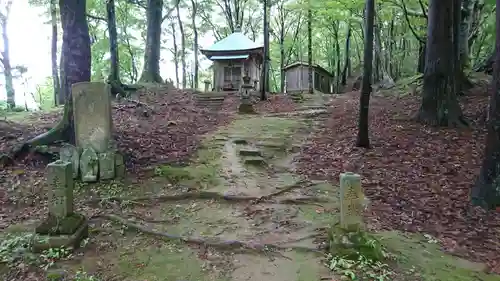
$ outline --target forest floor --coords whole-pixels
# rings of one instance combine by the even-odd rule
[[[409,119],[419,101],[416,97],[373,96],[371,107],[371,150],[355,149],[353,145],[356,128],[358,93],[347,93],[333,98],[318,96],[296,105],[281,95],[258,105],[259,115],[239,117],[235,112],[237,101],[228,97],[223,111],[213,112],[195,107],[188,92],[178,91],[163,96],[161,87],[139,97],[143,105],[125,102],[113,105],[117,142],[126,154],[129,176],[126,180],[90,185],[77,184],[76,207],[91,219],[91,235],[82,248],[69,257],[63,249],[47,252],[38,257],[38,264],[49,268],[34,270],[25,258],[11,267],[0,265],[6,280],[53,280],[54,276],[71,276],[80,270],[78,281],[91,281],[81,272],[107,280],[231,281],[254,280],[287,281],[342,280],[340,273],[330,271],[328,258],[321,249],[326,243],[326,229],[338,222],[338,177],[340,172],[353,171],[363,175],[363,186],[371,202],[366,214],[367,227],[395,257],[386,280],[460,281],[477,280],[500,280],[497,261],[500,253],[498,213],[487,214],[467,208],[468,192],[480,165],[484,131],[479,119],[486,99],[483,95],[472,93],[462,100],[473,128],[461,131],[433,129],[418,125]],[[0,234],[15,242],[0,245],[0,259],[12,253],[27,232],[46,212],[46,187],[43,180],[44,161],[34,156],[0,172]],[[42,131],[58,118],[57,113],[36,116],[40,121],[32,125],[4,122],[4,141],[0,151],[16,141]]]

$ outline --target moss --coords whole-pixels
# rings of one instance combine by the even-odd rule
[[[120,276],[125,276],[131,280],[146,280],[150,281],[177,280],[216,281],[222,281],[229,280],[223,276],[212,276],[203,270],[203,264],[196,256],[196,254],[189,249],[184,248],[182,249],[175,245],[169,243],[161,246],[148,246],[130,251],[121,251],[116,270],[122,275]]]
[[[329,252],[334,256],[339,256],[347,259],[356,261],[361,256],[367,259],[375,262],[380,261],[384,261],[388,256],[379,240],[374,236],[364,231],[348,231],[341,228],[337,225],[335,225],[328,231],[329,243]]]
[[[398,266],[408,275],[412,276],[410,280],[415,280],[414,276],[423,281],[468,281],[472,280],[493,281],[500,281],[500,275],[488,274],[484,273],[485,265],[480,263],[475,263],[444,253],[436,243],[431,243],[421,235],[417,234],[405,234],[395,231],[388,231],[375,234],[379,240],[391,253],[395,254]]]
[[[63,219],[58,219],[55,217],[50,215],[39,225],[35,229],[36,234],[53,236],[60,235],[70,235],[74,233],[85,220],[84,216],[80,214],[75,213],[68,216]]]

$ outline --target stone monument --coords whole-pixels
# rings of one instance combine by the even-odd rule
[[[69,247],[74,248],[78,248],[82,239],[88,237],[88,222],[84,216],[74,212],[73,192],[74,188],[73,173],[72,163],[67,161],[60,160],[48,164],[47,169],[47,180],[49,185],[48,198],[49,205],[48,208],[48,217],[37,226],[35,230],[35,238],[32,245],[35,252],[40,252],[50,248]]]
[[[83,182],[94,182],[98,180],[108,180],[112,179],[116,176],[123,177],[125,170],[123,158],[117,151],[112,142],[111,92],[109,84],[101,82],[80,82],[72,85],[72,92],[74,116],[76,147],[66,145],[61,149],[60,160],[73,163],[73,177],[76,178],[80,175]]]
[[[350,172],[340,174],[340,224],[341,228],[351,231],[356,231],[364,229],[363,218],[363,213],[365,205],[365,199],[361,185],[361,176]]]
[[[238,109],[239,113],[247,114],[251,114],[256,113],[254,109],[251,97],[251,93],[249,92],[253,89],[253,85],[250,83],[251,79],[247,73],[243,78],[243,85],[241,86],[240,97],[240,104]]]
[[[83,149],[91,147],[98,153],[102,153],[107,151],[110,147],[112,129],[111,100],[110,86],[102,82],[80,82],[72,85],[72,92],[75,127],[76,147]]]

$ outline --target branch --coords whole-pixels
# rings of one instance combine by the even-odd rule
[[[401,1],[401,2],[403,6],[403,12],[405,16],[405,18],[410,29],[412,33],[419,42],[423,44],[425,43],[425,40],[424,40],[419,36],[418,35],[414,29],[410,22],[410,20],[408,16],[408,10],[406,9],[406,5],[404,4],[404,0]]]
[[[177,6],[178,4],[179,6],[180,0],[176,0],[176,2],[172,8],[170,8],[162,18],[161,20],[162,24],[166,19],[170,18],[170,16],[173,11]]]
[[[102,17],[97,16],[89,14],[86,14],[87,17],[98,21],[102,21],[107,23],[107,19]]]
[[[129,3],[134,4],[144,9],[147,9],[148,8],[146,4],[143,2],[139,0],[128,0]]]

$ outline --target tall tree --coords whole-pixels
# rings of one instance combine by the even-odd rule
[[[126,93],[122,87],[119,70],[120,69],[119,64],[118,38],[116,23],[115,2],[114,0],[107,0],[106,5],[107,21],[109,37],[110,57],[110,73],[108,77],[108,82],[111,86],[112,91],[111,91],[113,95],[119,94],[123,95]]]
[[[10,108],[14,108],[16,106],[15,101],[15,92],[13,84],[12,66],[10,60],[10,50],[8,32],[7,33],[8,26],[8,22],[10,14],[12,4],[12,0],[9,0],[4,3],[3,9],[0,13],[0,23],[2,31],[3,49],[1,56],[1,62],[3,66],[4,75],[5,81],[5,88],[7,95],[7,103]]]
[[[139,81],[144,82],[151,82],[162,83],[163,81],[160,74],[160,67],[159,67],[161,43],[161,30],[162,16],[163,0],[148,0],[147,5],[147,28],[146,43],[144,55],[144,67]]]
[[[351,24],[347,22],[347,31],[345,47],[345,53],[344,66],[342,72],[341,83],[344,87],[347,83],[348,70],[350,66],[350,51],[349,53],[350,46],[350,42],[352,33],[351,28]]]
[[[312,43],[312,12],[311,1],[313,0],[308,0],[307,20],[307,24],[308,52],[308,86],[309,94],[313,94],[314,93],[313,80],[313,56],[312,52],[313,48]]]
[[[193,44],[194,60],[193,87],[194,89],[198,89],[199,85],[199,71],[198,42],[198,29],[196,23],[196,19],[197,15],[198,5],[195,0],[191,0],[192,12],[191,16],[193,32],[193,40],[194,40]]]
[[[54,105],[64,104],[64,96],[60,94],[60,85],[57,60],[58,56],[57,44],[58,42],[57,13],[57,0],[50,0],[50,11],[52,32],[51,45],[51,58],[52,74],[54,97]]]
[[[182,78],[182,88],[185,89],[187,85],[187,76],[186,55],[186,35],[184,31],[184,26],[181,18],[180,9],[180,1],[179,1],[176,6],[178,24],[181,37],[181,43],[180,56],[181,64],[182,70],[181,68]]]
[[[263,0],[263,22],[264,44],[264,52],[263,56],[264,58],[261,77],[261,100],[266,100],[266,93],[269,92],[269,35],[269,5],[268,0]]]
[[[24,144],[18,153],[35,146],[51,144],[56,141],[66,141],[75,144],[75,136],[71,89],[72,85],[76,83],[90,81],[91,75],[91,54],[90,39],[86,13],[86,0],[59,0],[60,15],[63,32],[63,37],[61,67],[61,91],[66,98],[63,117],[57,125],[49,131],[30,140]]]
[[[369,133],[369,102],[372,89],[371,82],[373,65],[372,67],[373,55],[374,28],[375,6],[375,0],[366,0],[365,16],[366,20],[365,27],[365,35],[363,65],[363,74],[360,98],[360,108],[358,124],[358,132],[356,144],[359,147],[370,148]]]
[[[456,86],[457,76],[456,68],[459,56],[456,52],[458,44],[458,39],[455,34],[458,27],[455,14],[458,0],[431,0],[429,7],[427,37],[425,72],[424,71],[422,101],[417,117],[418,121],[432,125],[453,127],[466,125],[457,97]]]
[[[492,209],[500,205],[500,12],[497,8],[496,13],[496,30],[495,57],[492,86],[493,90],[490,97],[489,120],[487,127],[487,133],[485,150],[479,176],[471,191],[471,196],[472,204],[488,209]],[[500,7],[500,0],[496,0],[497,7]]]
[[[175,75],[176,83],[176,87],[180,87],[179,68],[179,54],[176,36],[176,32],[175,23],[173,22],[172,21],[171,26],[173,41],[173,48],[172,52],[173,54],[173,58],[175,69]]]

